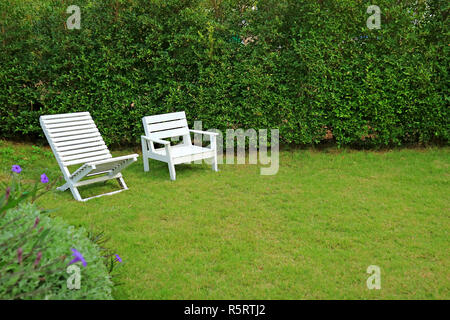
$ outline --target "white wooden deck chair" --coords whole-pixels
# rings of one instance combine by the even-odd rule
[[[195,130],[189,130],[184,111],[157,115],[147,116],[142,119],[145,132],[145,136],[141,136],[142,151],[143,155],[144,171],[149,171],[149,167],[148,158],[161,161],[168,163],[171,181],[176,179],[175,165],[183,163],[190,163],[191,161],[212,158],[212,169],[218,172],[217,161],[216,138],[218,133]],[[205,148],[200,146],[193,145],[191,141],[190,132],[203,134],[210,136],[211,143],[209,147]],[[182,142],[176,145],[171,146],[170,142],[162,139],[167,138],[179,137],[182,136]],[[161,144],[165,147],[155,148],[154,143]]]
[[[113,158],[103,140],[89,112],[78,112],[65,114],[45,115],[40,117],[40,123],[45,135],[63,174],[66,183],[57,189],[61,191],[70,189],[74,197],[78,201],[84,201],[101,196],[114,194],[122,191],[128,189],[123,179],[121,172],[124,168],[137,160],[138,154],[134,154]],[[79,194],[78,187],[98,182],[106,181],[112,179],[116,179],[122,189],[115,191],[83,199]],[[68,167],[81,164],[83,165],[70,174]],[[101,175],[100,177],[91,177]],[[84,178],[88,178],[82,181],[80,181]]]

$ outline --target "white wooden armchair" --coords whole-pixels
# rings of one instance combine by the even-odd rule
[[[175,165],[183,163],[189,163],[196,160],[207,159],[212,158],[212,169],[218,172],[217,161],[216,137],[219,133],[195,130],[190,130],[187,123],[185,112],[178,112],[149,116],[147,116],[142,119],[145,132],[145,135],[141,136],[142,151],[143,155],[144,171],[149,171],[149,159],[159,160],[167,163],[168,165],[171,180],[176,180],[176,176]],[[210,146],[206,148],[204,147],[193,145],[191,141],[190,132],[203,134],[210,136],[211,142]],[[182,142],[172,146],[169,141],[163,139],[168,138],[179,137],[182,136]],[[163,148],[156,148],[154,143],[163,145]]]
[[[113,158],[103,140],[89,112],[78,112],[74,113],[47,115],[40,116],[40,123],[43,130],[63,174],[66,183],[57,189],[61,191],[70,189],[74,197],[78,201],[84,201],[101,196],[114,194],[122,191],[128,189],[123,179],[121,172],[124,168],[137,160],[138,154],[134,154]],[[106,181],[112,179],[117,179],[122,189],[115,191],[83,199],[78,191],[78,187],[98,182]],[[68,168],[69,166],[83,164],[71,174]],[[91,178],[98,175],[103,176]],[[90,178],[82,181],[80,181],[85,178]]]

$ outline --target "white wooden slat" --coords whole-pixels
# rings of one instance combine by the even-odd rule
[[[174,129],[164,131],[160,131],[152,133],[149,135],[151,138],[162,139],[170,137],[175,137],[184,135],[189,134],[189,132],[187,127],[184,128]]]
[[[100,177],[88,179],[86,180],[80,181],[75,184],[77,187],[84,186],[95,183],[106,181],[111,179],[111,177],[103,176],[105,177]],[[109,195],[124,191],[126,189],[120,189],[122,190],[118,190],[100,195],[87,198],[83,199],[83,201],[98,197],[105,195]]]
[[[67,165],[68,166],[70,165],[84,163],[84,167],[94,166],[97,168],[92,171],[88,173],[99,171],[106,171],[111,170],[115,168],[119,165],[124,163],[124,161],[127,163],[131,163],[137,160],[138,154],[132,154],[130,155],[117,157],[115,158],[111,157],[103,158],[99,157],[85,158],[86,161],[77,161],[75,160],[71,162],[69,161]],[[81,169],[80,167],[77,171]]]
[[[116,169],[121,166],[125,165],[136,160],[138,155],[134,154],[135,155],[123,156],[125,157],[112,158],[107,161],[109,162],[97,164],[95,169],[91,171],[92,174],[96,174],[100,172],[107,172]],[[135,156],[134,158],[129,158],[132,157]]]
[[[82,116],[86,116],[86,115],[90,117],[90,113],[88,112],[76,112],[72,113],[64,113],[60,114],[44,115],[40,117],[44,120],[51,119],[66,118],[70,118]]]
[[[65,137],[69,136],[68,137],[82,134],[99,133],[98,129],[95,126],[94,128],[78,130],[65,131],[61,132],[53,133],[49,133],[49,134],[51,138]]]
[[[92,170],[89,174],[86,175],[86,177],[90,177],[98,175],[103,174],[109,173],[111,170],[110,168],[109,170],[103,171]]]
[[[46,119],[42,119],[43,123],[46,125],[51,124],[55,124],[71,122],[77,121],[92,120],[91,116],[89,115],[85,115],[83,116],[74,117],[68,118],[64,118]]]
[[[94,174],[96,174],[100,172],[108,172],[112,170],[120,164],[117,163],[109,163],[105,164],[97,165],[95,170],[90,171]]]
[[[71,155],[86,153],[96,151],[102,150],[106,150],[109,152],[105,144],[102,145],[98,146],[88,147],[73,149],[67,151],[59,152],[57,153],[62,157],[63,157]]]
[[[97,166],[101,164],[108,163],[114,163],[119,162],[125,160],[131,160],[135,161],[140,156],[137,154],[131,154],[129,155],[121,156],[110,159],[109,160],[93,162],[89,162],[90,165],[94,165]]]
[[[181,119],[183,120],[179,120],[164,122],[152,124],[149,125],[149,131],[152,132],[165,130],[183,127],[187,127],[188,125],[186,119]]]
[[[95,125],[96,124],[85,124],[87,125],[70,126],[60,127],[58,128],[48,129],[49,133],[52,134],[60,132],[66,132],[68,131],[88,129],[97,128]]]
[[[88,125],[90,124],[95,125],[94,121],[92,120],[79,120],[77,121],[63,122],[51,124],[45,124],[46,128],[50,131],[56,128],[68,127],[75,126]]]
[[[95,145],[105,144],[101,136],[96,136],[94,137],[86,138],[77,140],[73,140],[57,142],[54,142],[54,146],[56,147],[57,151],[61,151],[73,149],[78,148],[83,148],[84,146],[88,146],[88,144],[95,143]]]
[[[86,158],[70,161],[62,161],[62,162],[64,166],[68,166],[90,162],[96,161],[103,160],[111,158],[111,156],[102,155],[100,156],[96,156],[88,158]]]
[[[83,159],[84,162],[88,162],[82,158],[90,158],[94,156],[106,155],[110,155],[109,151],[108,151],[104,149],[102,150],[85,153],[78,154],[66,156],[62,156],[60,157],[63,162],[79,159]]]
[[[174,158],[186,156],[203,153],[209,152],[213,151],[211,149],[197,146],[193,145],[190,146],[182,145],[171,146],[171,156]],[[166,153],[165,148],[158,148],[154,151],[162,155],[166,155]]]
[[[72,183],[75,183],[87,175],[93,170],[94,166],[84,163],[84,164],[72,173],[69,178],[70,178]]]
[[[78,143],[78,140],[81,139],[88,138],[92,138],[101,137],[100,133],[97,131],[98,132],[93,132],[85,134],[75,135],[52,138],[52,141],[55,143],[71,140],[72,140],[76,143]]]
[[[66,145],[64,146],[56,147],[56,149],[58,153],[66,151],[75,150],[92,147],[103,147],[107,148],[103,140],[98,138],[93,138],[91,139],[87,139],[81,140],[84,142],[79,142],[79,141],[75,144]]]
[[[149,116],[145,117],[145,120],[147,124],[151,124],[161,122],[175,120],[182,119],[186,119],[186,116],[184,111],[180,112],[168,113],[165,114]]]
[[[206,159],[214,157],[214,151],[209,152],[201,153],[177,157],[174,157],[172,160],[174,164],[188,163],[199,160]]]

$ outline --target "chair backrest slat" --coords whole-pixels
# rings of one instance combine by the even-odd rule
[[[152,137],[158,139],[177,137],[181,136],[185,137],[190,144],[190,139],[189,130],[186,118],[185,112],[184,111],[180,112],[177,112],[158,115],[151,116],[147,116],[143,118],[143,123],[146,136]]]
[[[186,119],[180,119],[182,120],[178,120],[163,122],[151,124],[148,125],[149,129],[150,132],[154,132],[172,129],[182,128],[188,126],[187,123]]]
[[[147,124],[159,123],[160,122],[170,121],[182,119],[186,119],[186,116],[184,111],[180,111],[182,112],[177,112],[162,114],[144,117],[146,120]]]
[[[64,161],[63,163],[65,167],[71,166],[74,165],[83,164],[88,162],[92,162],[101,160],[105,160],[110,158],[112,157],[105,157],[105,155],[100,155],[98,156],[91,156],[86,158],[82,158],[70,161]]]
[[[51,132],[53,134],[57,133],[70,131],[74,129],[91,129],[96,127],[94,123],[89,124],[85,124],[81,123],[80,125],[79,122],[76,126],[72,126],[56,127],[50,127],[50,125],[48,126],[49,132]]]
[[[155,132],[150,133],[150,137],[158,139],[162,139],[176,137],[183,136],[189,133],[189,132],[186,126],[185,128],[182,128],[167,130]]]
[[[106,145],[99,145],[101,146],[96,146],[80,148],[78,147],[75,149],[68,150],[64,151],[59,151],[60,156],[63,157],[79,154],[87,153],[107,149]]]
[[[89,112],[77,112],[73,113],[50,115],[45,115],[40,117],[41,126],[56,158],[61,167],[67,169],[68,165],[83,164],[87,162],[108,159],[112,157],[97,128]]]
[[[96,156],[104,155],[107,153],[107,149],[102,149],[100,150],[82,153],[75,154],[71,155],[61,156],[61,159],[65,162],[72,161],[85,158],[90,158]]]
[[[49,135],[54,139],[55,138],[69,137],[70,138],[65,138],[65,140],[75,140],[72,137],[83,134],[92,134],[93,136],[99,134],[98,130],[96,127],[85,129],[81,128],[81,126],[79,127],[75,127],[67,128],[66,131],[62,131],[56,132],[49,131]]]
[[[101,136],[99,132],[88,132],[90,133],[74,134],[73,134],[69,136],[54,137],[50,136],[50,137],[54,142],[59,143],[57,142],[72,141],[78,141],[79,139],[92,138],[101,138]]]
[[[44,115],[39,118],[46,122],[46,124],[55,124],[67,122],[71,122],[87,120],[92,120],[91,116],[90,116],[89,112],[75,112],[77,113],[60,114],[48,115]]]
[[[87,138],[76,140],[63,141],[59,142],[55,142],[53,143],[59,152],[60,151],[76,148],[81,148],[85,146],[95,146],[92,144],[98,145],[104,143],[101,137],[102,136],[94,136],[96,137]]]

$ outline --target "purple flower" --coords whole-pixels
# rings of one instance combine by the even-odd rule
[[[87,264],[84,258],[80,252],[73,248],[71,249],[75,258],[71,261],[70,261],[69,265],[70,265],[79,261],[81,261],[83,266],[86,267]]]
[[[35,268],[39,263],[42,257],[42,252],[38,252],[37,257],[34,263]]]
[[[18,259],[18,263],[21,264],[22,260],[23,249],[20,247],[19,249],[18,247],[17,253]]]
[[[41,183],[45,183],[44,184],[49,182],[49,180],[45,173],[44,172],[41,176]]]
[[[122,262],[122,260],[118,254],[115,254],[116,259],[114,260],[117,261],[120,263]]]
[[[12,171],[18,173],[20,173],[22,170],[20,166],[18,165],[13,165],[12,167]]]

